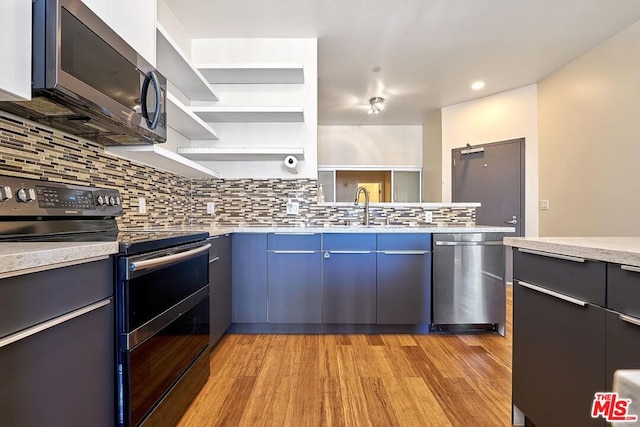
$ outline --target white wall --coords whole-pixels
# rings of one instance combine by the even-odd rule
[[[391,166],[422,167],[422,126],[318,126],[318,166]]]
[[[637,51],[640,44],[640,21],[622,31],[539,82],[540,178],[540,198],[549,200],[550,210],[541,211],[540,224],[540,236],[640,236],[640,225],[638,218],[640,199],[638,184],[640,177],[640,116],[638,107],[640,88],[640,56]]]
[[[215,123],[211,124],[221,138],[214,145],[225,147],[302,147],[304,151],[304,160],[298,162],[298,174],[293,175],[284,168],[284,155],[281,160],[259,161],[222,161],[200,162],[205,166],[218,171],[226,178],[317,178],[317,38],[302,38],[298,39],[192,39],[191,44],[192,61],[196,64],[217,63],[249,63],[254,64],[275,63],[302,64],[304,68],[304,84],[254,84],[212,85],[220,100],[216,105],[223,106],[301,106],[304,110],[304,123]],[[197,147],[212,145],[211,141],[193,141],[190,146]]]
[[[442,170],[443,174],[442,197],[444,202],[451,201],[451,149],[463,147],[468,143],[474,145],[525,137],[525,213],[526,217],[525,236],[538,236],[538,140],[537,117],[537,84],[529,86],[444,108],[442,112]]]
[[[423,160],[422,169],[423,167],[422,179],[423,201],[428,202],[442,202],[442,110],[440,109],[432,113],[425,118],[423,122]]]

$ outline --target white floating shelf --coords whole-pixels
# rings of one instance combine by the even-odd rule
[[[239,106],[233,107],[211,106],[201,107],[195,106],[190,108],[194,113],[206,122],[303,122],[304,118],[303,107],[251,107]]]
[[[200,140],[218,140],[219,138],[216,132],[205,122],[186,107],[174,96],[170,93],[167,93],[167,114],[168,126],[172,128],[189,139]]]
[[[208,161],[250,161],[273,160],[282,160],[289,155],[293,155],[299,159],[304,159],[304,149],[301,147],[179,147],[177,152],[183,156],[193,160]]]
[[[192,100],[217,101],[217,97],[200,71],[194,67],[190,60],[182,51],[178,45],[160,23],[157,23],[157,44],[156,61],[158,70],[187,97]]]
[[[198,179],[210,177],[220,177],[220,173],[204,167],[176,153],[153,144],[154,145],[114,146],[109,146],[105,147],[105,151],[120,157],[162,170],[170,172],[189,178]]]
[[[254,64],[250,63],[242,64],[233,64],[216,63],[196,65],[209,83],[216,84],[299,84],[304,83],[304,70],[302,64]]]

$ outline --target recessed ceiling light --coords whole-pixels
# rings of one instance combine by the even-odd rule
[[[482,81],[475,81],[471,86],[472,89],[475,90],[479,90],[485,87],[485,83]]]

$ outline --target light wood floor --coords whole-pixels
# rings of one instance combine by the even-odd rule
[[[507,311],[508,315],[507,336],[503,337],[493,334],[440,335],[227,335],[212,353],[210,379],[181,421],[180,426],[455,426],[510,426],[511,378],[511,292],[509,288]]]

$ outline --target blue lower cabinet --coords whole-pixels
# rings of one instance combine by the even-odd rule
[[[423,250],[390,250],[388,251],[379,251],[377,255],[377,324],[428,324],[431,319],[431,252]]]
[[[322,311],[323,323],[344,324],[376,324],[376,250],[375,234],[324,234],[323,239],[323,288]]]
[[[321,252],[316,250],[282,250],[280,251],[269,251],[267,255],[268,273],[268,294],[267,298],[268,304],[268,323],[321,323],[322,287],[322,273]]]
[[[266,323],[267,319],[267,234],[242,233],[233,233],[232,239],[232,323]]]

